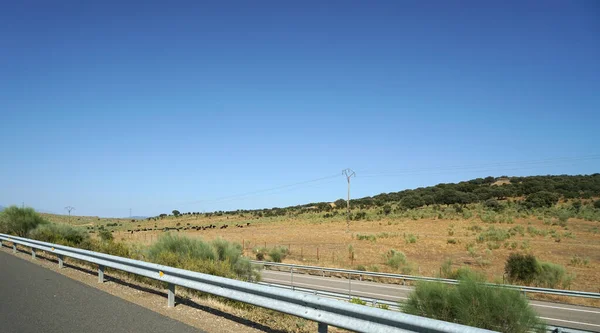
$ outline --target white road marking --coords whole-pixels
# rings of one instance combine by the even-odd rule
[[[401,299],[407,299],[409,298],[403,297],[395,296],[379,294],[367,292],[357,291],[353,291],[354,293],[358,293],[368,295],[384,296],[385,297]],[[324,288],[336,290],[339,290],[347,293],[348,289],[337,288],[333,287],[321,287]],[[294,282],[294,286],[299,285],[310,286],[314,287],[315,286],[311,284],[299,283]],[[271,280],[269,281],[276,282],[281,282],[280,280],[266,279],[261,279],[264,281]],[[328,290],[324,290],[322,291],[326,291]]]
[[[585,310],[579,309],[552,306],[530,303],[531,306],[533,306],[549,308],[564,310],[573,311],[583,312],[590,313],[600,314],[600,311]]]
[[[369,283],[358,281],[353,280],[352,285],[356,284],[366,286],[370,286],[378,288],[386,288],[398,290],[398,289],[403,290],[411,291],[414,289],[402,286],[394,287],[396,286],[379,285],[375,282]],[[295,276],[313,279],[326,281],[333,282],[347,283],[347,281],[342,281],[331,278],[317,277],[309,275],[301,274],[295,275]],[[281,275],[285,275],[291,277],[290,273],[284,272],[270,271],[266,275],[273,273]]]
[[[544,317],[539,317],[540,319],[557,321],[570,323],[584,325],[589,326],[600,327],[600,325],[595,324],[585,323],[573,321],[559,319]]]

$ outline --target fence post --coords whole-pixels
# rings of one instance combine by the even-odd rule
[[[292,266],[291,271],[291,282],[292,290],[294,290],[294,279],[293,281],[294,274],[293,276],[294,272],[294,268]]]
[[[106,268],[102,265],[98,265],[98,283],[103,283],[104,281],[104,268]]]
[[[36,259],[36,253],[34,248],[31,248],[31,251],[32,259]]]
[[[13,253],[16,254],[17,252],[16,244],[14,242],[13,244]]]
[[[174,307],[175,305],[175,286],[173,283],[169,283],[168,286],[168,307]]]
[[[57,254],[59,269],[62,269],[64,264],[64,259],[63,255],[59,254],[58,256]]]
[[[318,325],[318,333],[327,333],[328,331],[328,325],[325,323],[319,322]]]

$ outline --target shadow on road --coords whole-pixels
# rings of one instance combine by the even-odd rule
[[[199,304],[187,298],[176,296],[176,306],[179,304],[188,306],[198,310],[206,312],[237,323],[249,327],[259,330],[266,333],[284,333],[285,331],[273,329],[267,326],[252,321],[205,305]],[[167,292],[163,292],[141,285],[126,281],[118,277],[110,275],[110,271],[104,273],[105,282],[108,281],[137,290],[153,294],[167,299]],[[90,268],[80,266],[70,263],[64,262],[64,267],[69,268],[91,275],[96,276],[98,272]],[[36,252],[37,258],[46,260],[53,263],[58,264],[58,260],[53,256],[51,254],[43,251]],[[31,252],[21,248],[17,247],[17,252],[31,255]],[[11,247],[2,244],[2,247],[11,248]]]

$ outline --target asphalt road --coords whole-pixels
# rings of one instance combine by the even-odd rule
[[[6,253],[0,252],[0,333],[14,333],[43,332],[47,333],[80,332],[90,333],[123,332],[202,332],[192,327],[106,293],[100,290],[93,288],[49,270]]]
[[[283,272],[264,270],[261,277],[263,282],[286,285],[292,285],[298,287],[346,294],[350,293],[352,296],[378,299],[396,302],[403,302],[414,288],[408,286],[353,280],[331,277],[325,277],[294,273],[293,278],[289,272]],[[530,301],[531,305],[541,318],[550,325],[590,331],[600,332],[600,309],[589,307],[554,303],[552,302]]]

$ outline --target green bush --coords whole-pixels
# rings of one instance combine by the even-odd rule
[[[30,231],[28,235],[30,238],[46,242],[59,244],[67,246],[78,247],[85,243],[89,243],[89,235],[83,230],[79,230],[67,225],[62,225],[49,223],[40,225],[36,228]]]
[[[109,242],[114,240],[114,238],[111,232],[107,230],[100,230],[98,233],[98,235],[102,241],[109,241]]]
[[[510,238],[512,236],[505,230],[501,229],[497,229],[493,227],[489,227],[486,231],[481,233],[477,238],[477,242],[482,243],[488,241],[495,241],[500,242]]]
[[[3,233],[10,234],[22,237],[26,237],[29,232],[38,226],[43,224],[47,224],[49,222],[44,219],[32,208],[20,208],[16,206],[11,206],[4,209],[0,214],[0,232]]]
[[[560,287],[565,288],[569,287],[572,281],[573,276],[567,273],[564,267],[557,264],[546,262],[539,262],[532,254],[520,254],[514,253],[509,256],[505,265],[505,272],[509,281],[513,283],[533,284],[539,287],[552,288]]]
[[[531,283],[535,279],[537,274],[538,264],[536,259],[532,254],[527,254],[511,253],[507,260],[505,264],[505,272],[509,281],[511,282],[518,282]]]
[[[583,258],[577,255],[576,255],[572,257],[570,263],[574,266],[588,266],[589,264],[589,257],[587,257]]]
[[[532,331],[544,332],[545,328],[534,312],[529,306],[528,300],[517,291],[484,285],[470,278],[462,278],[457,286],[452,286],[440,283],[430,282],[419,282],[407,301],[402,307],[405,313],[487,329],[510,333],[523,333]]]
[[[418,237],[413,234],[409,234],[405,236],[405,241],[408,245],[409,243],[411,244],[416,243]]]
[[[567,273],[565,268],[562,266],[557,264],[546,262],[540,262],[538,266],[537,273],[535,279],[535,285],[539,287],[550,288],[568,288],[572,281],[573,277]]]
[[[402,272],[402,273],[407,274],[411,272],[411,268],[407,261],[407,259],[404,253],[400,251],[397,251],[391,248],[386,255],[386,264],[391,267]]]
[[[560,195],[556,193],[545,191],[541,191],[530,194],[526,197],[525,201],[525,205],[530,208],[547,208],[551,207],[557,203],[559,199]]]
[[[147,257],[151,262],[199,272],[214,275],[232,278],[238,278],[251,280],[258,279],[259,275],[252,267],[246,258],[241,257],[241,246],[219,239],[216,240],[211,243],[205,242],[199,239],[193,239],[167,234],[163,236],[147,250]]]
[[[269,256],[271,261],[280,263],[281,261],[285,259],[288,253],[288,249],[283,247],[273,247],[269,252]]]
[[[256,260],[260,261],[264,261],[266,257],[268,250],[265,248],[256,248],[252,251],[254,251],[256,258]]]
[[[600,199],[598,200],[596,200],[593,205],[595,207],[593,208],[600,209]]]

